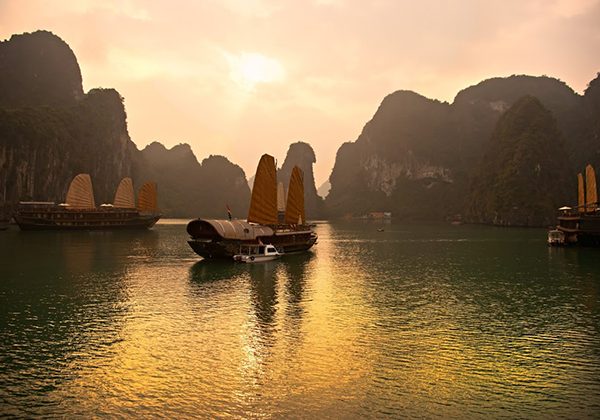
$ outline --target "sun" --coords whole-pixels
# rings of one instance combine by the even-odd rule
[[[243,53],[237,56],[230,56],[228,60],[231,68],[230,75],[232,79],[241,86],[247,89],[252,89],[258,84],[279,82],[283,80],[284,76],[284,71],[282,66],[277,60],[258,53]]]

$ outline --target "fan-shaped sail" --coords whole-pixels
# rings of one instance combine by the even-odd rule
[[[277,208],[278,212],[284,212],[285,210],[285,192],[283,182],[279,182],[277,186]]]
[[[275,161],[272,156],[265,154],[260,159],[257,169],[253,187],[249,212],[248,217],[248,222],[252,222],[262,224],[277,224],[277,190]]]
[[[285,215],[285,223],[290,224],[301,224],[305,223],[304,192],[303,173],[299,167],[295,166],[292,171],[288,188],[288,194]]]
[[[157,187],[156,183],[152,182],[148,182],[143,184],[139,191],[138,196],[138,205],[137,207],[140,212],[148,212],[155,213],[158,211],[157,198]]]
[[[95,208],[95,204],[91,179],[89,174],[78,174],[72,181],[67,192],[66,203],[70,209],[91,209]]]
[[[578,211],[580,212],[584,212],[585,210],[585,190],[583,176],[580,172],[577,176],[578,182]]]
[[[116,191],[113,206],[119,208],[135,208],[135,202],[133,184],[131,178],[127,177],[122,179]]]
[[[586,167],[586,211],[595,211],[598,203],[596,181],[595,172],[592,166],[588,164]]]

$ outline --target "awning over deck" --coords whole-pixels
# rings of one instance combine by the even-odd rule
[[[211,238],[217,235],[225,239],[238,240],[254,240],[258,237],[272,236],[275,232],[270,227],[246,222],[247,221],[235,220],[197,219],[188,223],[187,228],[187,233],[194,238]]]

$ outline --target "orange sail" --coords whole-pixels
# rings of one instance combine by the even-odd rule
[[[67,192],[66,203],[69,209],[91,209],[95,208],[95,204],[91,179],[89,174],[78,174],[72,181]]]
[[[286,224],[301,224],[305,223],[304,193],[303,172],[298,166],[294,166],[290,178],[288,189],[288,194],[286,206],[285,217],[284,219]]]
[[[583,176],[580,172],[577,176],[578,182],[578,211],[581,213],[585,212],[585,190]]]
[[[597,192],[595,172],[592,166],[588,164],[586,167],[586,209],[588,212],[597,210],[598,205]]]
[[[272,156],[265,154],[260,159],[257,169],[253,187],[249,212],[247,221],[262,224],[277,224],[277,189],[275,159]]]
[[[133,184],[131,178],[127,177],[122,179],[116,191],[113,206],[119,208],[135,208],[135,202]]]
[[[156,213],[158,212],[157,197],[157,187],[156,183],[152,182],[148,182],[143,184],[139,191],[138,196],[138,205],[137,207],[140,212]]]

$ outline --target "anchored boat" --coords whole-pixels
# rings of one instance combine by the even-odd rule
[[[205,258],[231,258],[238,253],[241,245],[251,245],[270,244],[286,254],[305,251],[311,248],[317,241],[317,235],[307,223],[305,218],[303,173],[297,166],[293,167],[288,187],[287,200],[283,194],[284,190],[282,185],[278,187],[276,174],[275,159],[271,156],[266,154],[261,157],[256,173],[247,221],[236,220],[196,219],[188,223],[187,231],[190,236],[188,243],[197,254]]]
[[[135,203],[133,184],[131,178],[125,178],[119,183],[113,204],[103,204],[99,207],[95,206],[92,184],[89,174],[79,174],[72,181],[69,187],[65,203],[57,204],[53,202],[20,202],[14,218],[19,227],[24,230],[89,230],[144,229],[152,227],[161,217],[157,207],[157,189],[155,183],[145,183],[139,190],[137,207]]]
[[[600,210],[598,203],[596,180],[595,171],[591,165],[587,165],[585,172],[585,181],[582,173],[578,173],[578,204],[576,209],[566,206],[559,209],[558,223],[556,229],[562,233],[562,238],[556,239],[552,245],[571,245],[600,246]],[[560,235],[550,230],[548,240],[550,244],[551,234],[558,237]]]
[[[234,261],[246,263],[254,263],[270,261],[281,257],[284,253],[279,252],[273,245],[269,244],[266,245],[262,244],[248,244],[246,245],[240,245],[239,253],[233,256]]]

